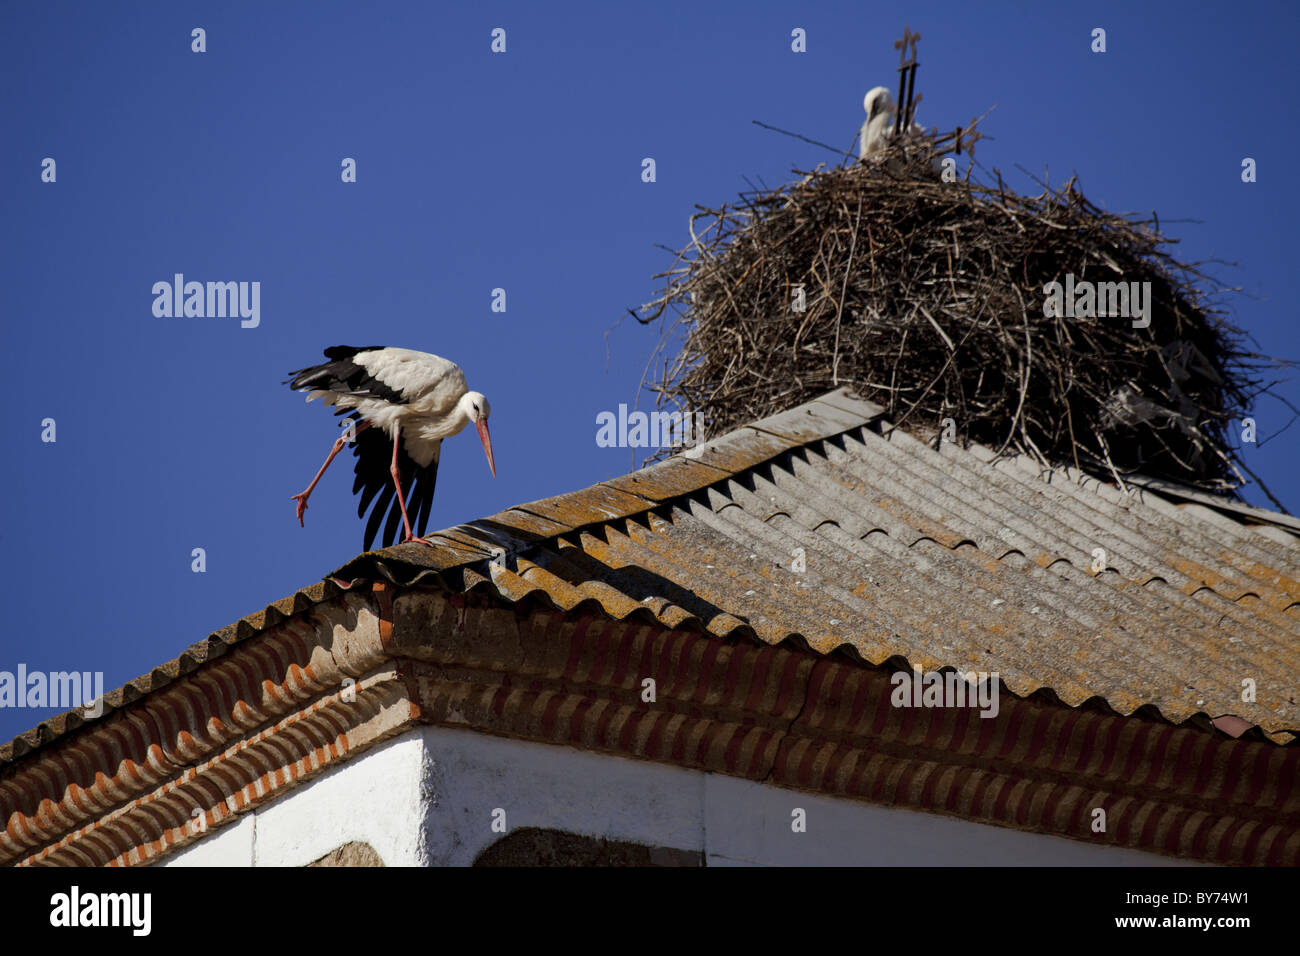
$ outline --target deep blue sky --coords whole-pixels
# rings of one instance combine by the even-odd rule
[[[1089,198],[1112,210],[1155,210],[1182,242],[1182,257],[1229,259],[1235,317],[1268,353],[1300,358],[1294,290],[1300,191],[1294,186],[1297,4],[975,4],[751,3],[553,4],[5,3],[1,7],[0,221],[7,421],[0,569],[8,597],[0,645],[0,669],[102,670],[109,688],[146,671],[217,628],[321,577],[361,549],[348,456],[324,479],[300,530],[288,496],[304,488],[336,434],[333,416],[279,384],[330,344],[389,344],[436,352],[461,363],[471,386],[490,396],[499,477],[492,481],[472,430],[445,443],[431,530],[629,471],[632,452],[595,446],[595,414],[633,401],[656,332],[618,318],[652,296],[668,257],[655,244],[682,245],[693,204],[728,201],[751,180],[775,185],[833,155],[750,124],[754,118],[847,148],[854,138],[868,87],[896,84],[894,41],[906,23],[921,33],[918,121],[950,128],[995,105],[976,158],[1030,189],[1017,164],[1057,182],[1076,171]],[[243,330],[237,320],[154,318],[151,286],[179,271],[189,279],[261,281],[261,326]],[[1292,509],[1300,506],[1300,426],[1249,454],[1254,467]],[[0,740],[34,725],[51,712],[0,708]],[[1256,410],[1265,436],[1290,415],[1276,402]],[[1259,182],[1240,182],[1242,157],[1257,159]],[[1091,54],[1089,32],[1107,29],[1108,53]],[[340,183],[342,158],[357,159],[358,183]],[[490,53],[490,30],[507,29],[507,53]],[[492,288],[507,289],[507,313],[489,311]],[[808,53],[790,52],[792,28],[807,30]],[[658,182],[641,183],[640,161],[656,158]],[[190,52],[194,26],[207,29],[207,53]],[[40,182],[42,158],[57,160],[57,183]],[[42,444],[40,422],[56,419],[57,443]],[[207,573],[190,571],[194,547],[206,549]],[[1282,391],[1300,406],[1300,386],[1291,380]]]

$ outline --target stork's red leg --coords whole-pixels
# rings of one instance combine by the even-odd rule
[[[400,484],[400,475],[398,465],[398,452],[400,445],[400,425],[394,427],[393,455],[390,470],[394,483],[406,534],[403,543],[410,542],[414,537],[404,502],[405,495]]]
[[[297,517],[302,527],[304,514],[308,506],[308,498],[332,461],[347,443],[349,436],[345,434],[335,442],[325,461],[305,491],[299,494],[291,496],[291,500],[297,500]],[[371,425],[368,421],[362,421],[359,426],[351,433],[351,437],[358,435]]]

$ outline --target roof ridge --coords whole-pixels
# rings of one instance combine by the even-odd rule
[[[415,544],[401,544],[359,555],[333,572],[331,576],[348,579],[353,568],[373,554],[420,556],[422,563],[444,571],[503,553],[511,554],[583,527],[643,514],[667,502],[730,478],[789,450],[866,425],[884,415],[884,408],[857,396],[845,385],[815,399],[732,430],[699,445],[626,474],[565,493],[515,505],[496,514],[458,524],[425,536],[462,552],[462,560],[428,562],[430,548]]]

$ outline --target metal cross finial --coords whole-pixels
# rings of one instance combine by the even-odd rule
[[[900,40],[896,40],[893,45],[895,49],[900,50],[900,69],[914,65],[916,61],[916,43],[922,38],[919,33],[912,34],[909,26],[905,25],[904,37]]]
[[[912,33],[909,26],[905,25],[904,38],[894,42],[894,48],[900,50],[899,87],[898,108],[895,117],[894,132],[896,136],[904,129],[910,129],[915,105],[913,98],[916,68],[916,44],[922,38],[919,33]]]

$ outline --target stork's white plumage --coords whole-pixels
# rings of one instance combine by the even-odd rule
[[[889,90],[882,86],[877,86],[869,91],[864,98],[864,107],[867,117],[860,130],[859,156],[862,160],[881,148],[890,134],[895,121],[895,108]]]
[[[881,149],[892,136],[897,114],[897,108],[888,89],[882,86],[877,86],[869,91],[864,98],[864,107],[867,117],[860,129],[859,158],[864,159]],[[912,122],[904,132],[908,135],[917,135],[924,132],[924,128]]]
[[[357,515],[362,517],[373,500],[375,504],[366,526],[364,548],[368,550],[384,522],[382,545],[387,546],[395,542],[399,521],[405,532],[403,542],[416,540],[413,524],[423,536],[431,509],[442,440],[460,432],[469,423],[475,424],[494,477],[495,467],[488,425],[490,405],[480,392],[468,391],[462,370],[454,363],[431,353],[399,348],[334,346],[323,351],[329,362],[292,372],[291,389],[308,392],[307,401],[320,397],[359,423],[352,434],[356,437],[354,494],[361,494]],[[312,491],[347,439],[339,438],[307,490],[295,496],[300,525]]]

